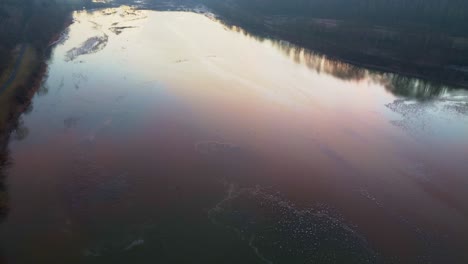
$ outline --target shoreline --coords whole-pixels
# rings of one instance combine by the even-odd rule
[[[420,79],[424,81],[446,86],[452,86],[456,88],[468,89],[468,70],[465,69],[468,65],[456,65],[431,62],[418,61],[418,59],[402,59],[405,57],[402,53],[395,57],[385,54],[391,51],[384,48],[378,50],[375,54],[365,53],[366,47],[362,47],[358,49],[351,47],[346,48],[341,46],[341,42],[333,42],[329,37],[313,36],[308,39],[301,36],[295,36],[293,32],[284,31],[289,24],[279,24],[275,27],[270,26],[265,22],[267,17],[252,18],[248,17],[242,17],[237,13],[233,14],[229,12],[239,12],[239,10],[223,10],[207,7],[216,16],[217,20],[227,26],[236,26],[240,27],[249,34],[261,38],[268,38],[279,41],[285,41],[303,48],[319,55],[323,55],[332,60],[338,60],[356,67],[361,67],[366,70],[375,71],[382,73],[389,73],[398,74],[407,77]],[[402,37],[406,36],[407,32],[397,32]]]
[[[19,119],[30,105],[35,94],[40,87],[48,67],[47,62],[50,56],[52,50],[61,38],[60,37],[64,32],[73,22],[72,15],[70,14],[64,23],[62,29],[52,37],[42,53],[27,43],[21,44],[34,53],[35,59],[33,59],[32,64],[29,64],[23,61],[20,62],[14,61],[14,63],[23,64],[27,64],[29,65],[17,65],[19,69],[18,70],[28,71],[27,75],[21,76],[15,75],[10,83],[4,83],[4,89],[0,93],[0,99],[9,102],[0,106],[0,111],[5,111],[5,115],[4,118],[0,119],[0,152],[3,153],[7,148],[11,135],[17,127]]]

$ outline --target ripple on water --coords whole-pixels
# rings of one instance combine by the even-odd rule
[[[101,205],[112,206],[119,205],[125,200],[125,196],[129,190],[129,177],[128,172],[124,171],[117,172],[111,171],[105,167],[97,163],[93,155],[93,147],[92,142],[85,142],[80,144],[74,152],[75,158],[72,171],[70,176],[70,180],[67,184],[65,189],[71,209],[76,212],[86,214],[92,207]]]

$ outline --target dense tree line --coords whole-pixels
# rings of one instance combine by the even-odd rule
[[[451,34],[464,35],[468,35],[468,31],[466,25],[468,25],[468,1],[464,0],[286,0],[228,0],[224,1],[214,0],[201,0],[211,5],[233,5],[237,6],[245,12],[263,15],[286,15],[327,18],[374,24],[379,25],[400,28],[410,25],[423,29],[438,30],[442,30]]]
[[[78,7],[89,4],[92,0],[0,0],[0,73],[9,63],[11,52],[16,45],[23,42],[31,44],[41,53],[44,51],[52,37],[62,28],[65,21],[71,10]]]

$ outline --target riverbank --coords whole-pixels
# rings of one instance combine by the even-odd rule
[[[0,28],[0,36],[12,43],[21,39],[23,40],[15,44],[16,48],[11,50],[11,56],[3,54],[2,61],[9,56],[8,63],[4,64],[0,73],[0,221],[7,216],[9,205],[8,192],[5,183],[5,168],[9,166],[10,160],[8,147],[11,136],[16,130],[19,137],[28,131],[19,129],[21,115],[32,108],[31,103],[33,96],[41,86],[43,78],[47,72],[47,61],[54,46],[59,43],[64,34],[63,30],[72,23],[71,13],[79,6],[70,6],[56,5],[52,8],[42,6],[36,7],[34,14],[27,18],[10,15],[7,19],[8,23],[16,25],[13,36],[9,35],[4,26]],[[0,5],[0,10],[3,6],[5,11],[20,13],[25,12],[25,7],[18,4]],[[11,46],[5,46],[4,51]]]
[[[1,81],[8,80],[0,95],[0,186],[0,221],[5,218],[9,210],[9,198],[7,188],[5,184],[5,169],[10,163],[8,145],[12,132],[17,129],[21,115],[27,110],[35,93],[40,86],[43,77],[46,71],[46,66],[45,61],[40,59],[36,50],[31,45],[25,44],[24,50],[15,56],[15,68],[13,73],[10,68],[1,75]],[[21,61],[16,61],[16,59],[21,59]]]
[[[344,20],[300,15],[295,13],[291,14],[266,14],[254,9],[249,9],[239,4],[229,4],[206,1],[206,5],[226,24],[239,26],[254,35],[284,40],[294,44],[335,59],[372,70],[395,73],[418,78],[437,83],[468,88],[467,60],[468,56],[468,37],[441,31],[433,31],[429,25],[408,24],[399,28],[361,22],[357,18]]]
[[[11,66],[0,76],[0,83],[3,83],[0,95],[0,133],[3,134],[7,123],[12,116],[12,111],[18,103],[18,99],[14,97],[25,92],[28,82],[33,76],[38,69],[40,64],[40,60],[37,53],[34,48],[27,44],[23,44],[24,46],[21,51],[17,51],[11,63]]]
[[[0,146],[2,146],[8,141],[9,135],[15,128],[19,117],[29,105],[31,98],[40,86],[43,77],[47,70],[46,62],[54,45],[60,42],[64,35],[64,30],[72,23],[72,19],[71,15],[63,16],[63,21],[56,21],[62,25],[56,32],[50,32],[49,36],[46,41],[42,41],[40,45],[29,43],[24,43],[18,44],[16,49],[13,50],[10,62],[4,71],[0,73]]]
[[[60,38],[60,34],[71,22],[71,13],[84,7],[91,8],[97,6],[90,0],[84,0],[69,2],[49,2],[22,0],[0,3],[0,10],[2,14],[0,18],[0,40],[1,38],[0,48],[0,137],[8,137],[11,127],[19,116],[18,109],[23,109],[28,103],[31,91],[37,89],[46,69],[45,62],[48,58],[52,47]]]

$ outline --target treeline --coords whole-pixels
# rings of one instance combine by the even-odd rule
[[[214,0],[201,0],[211,5],[220,5],[220,4],[237,6],[247,13],[275,16],[276,15],[290,15],[344,20],[398,28],[407,27],[410,25],[421,29],[425,29],[448,32],[449,34],[467,36],[468,32],[467,28],[468,22],[468,1],[464,0],[286,0],[228,0],[224,1]]]
[[[20,43],[27,43],[32,44],[41,54],[47,47],[49,42],[53,36],[59,32],[71,10],[90,4],[92,0],[0,0],[0,73],[5,69],[10,62],[11,51]]]

